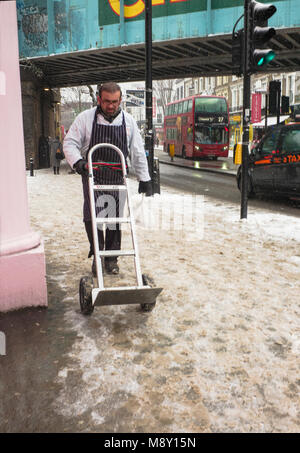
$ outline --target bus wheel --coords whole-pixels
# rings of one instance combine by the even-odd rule
[[[185,146],[183,146],[182,149],[182,158],[185,159],[187,158],[185,148]]]

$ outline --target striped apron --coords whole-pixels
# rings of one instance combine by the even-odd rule
[[[88,152],[94,145],[102,143],[108,143],[116,145],[123,153],[126,160],[128,153],[126,126],[124,114],[122,111],[122,124],[119,126],[103,125],[97,123],[97,109],[96,109]],[[106,192],[96,191],[95,195],[96,217],[122,217],[126,198],[126,191],[104,191]],[[122,170],[112,170],[109,166],[102,166],[97,170],[93,170],[94,180],[94,184],[104,185],[113,184],[120,185],[124,184]],[[119,250],[121,247],[121,232],[119,224],[107,224],[105,240],[105,250]],[[100,148],[93,153],[93,162],[103,162],[116,163],[120,164],[120,158],[116,151],[110,148]],[[84,197],[83,212],[83,221],[87,222],[91,221],[90,204],[88,180],[88,176],[82,176],[83,192]],[[100,249],[103,249],[104,244],[104,240],[99,240]],[[103,231],[98,225],[98,235],[103,236]]]

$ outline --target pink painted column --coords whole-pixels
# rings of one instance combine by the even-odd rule
[[[0,167],[0,311],[7,311],[23,307],[47,305],[47,296],[44,247],[39,234],[31,230],[29,216],[25,161],[22,114],[21,91],[18,45],[16,1],[0,1],[0,139],[1,147],[0,154],[1,158]]]

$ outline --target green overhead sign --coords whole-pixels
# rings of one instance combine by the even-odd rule
[[[206,10],[207,4],[207,0],[152,0],[152,14],[153,18],[172,15],[189,13],[202,11]],[[120,0],[99,0],[99,26],[110,25],[108,24],[119,23],[120,19]],[[140,20],[144,19],[145,2],[142,0],[124,0],[124,14],[125,20]]]
[[[167,16],[192,13],[197,12],[206,11],[209,6],[208,0],[152,0],[152,14],[153,18]],[[98,0],[99,8],[99,26],[109,25],[120,22],[120,0]],[[139,20],[144,19],[145,0],[124,0],[124,16],[126,21]],[[236,7],[240,7],[244,5],[244,0],[211,0],[210,6],[212,10]],[[259,0],[263,3],[269,2],[271,0]],[[276,2],[280,0],[272,0]]]

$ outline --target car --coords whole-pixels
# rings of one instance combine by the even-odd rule
[[[258,194],[263,194],[287,197],[296,200],[300,200],[300,123],[289,123],[287,124],[280,124],[271,128],[250,152],[248,171],[249,176],[248,187],[248,197],[250,198]],[[237,173],[237,184],[240,191],[241,189],[241,165]]]

